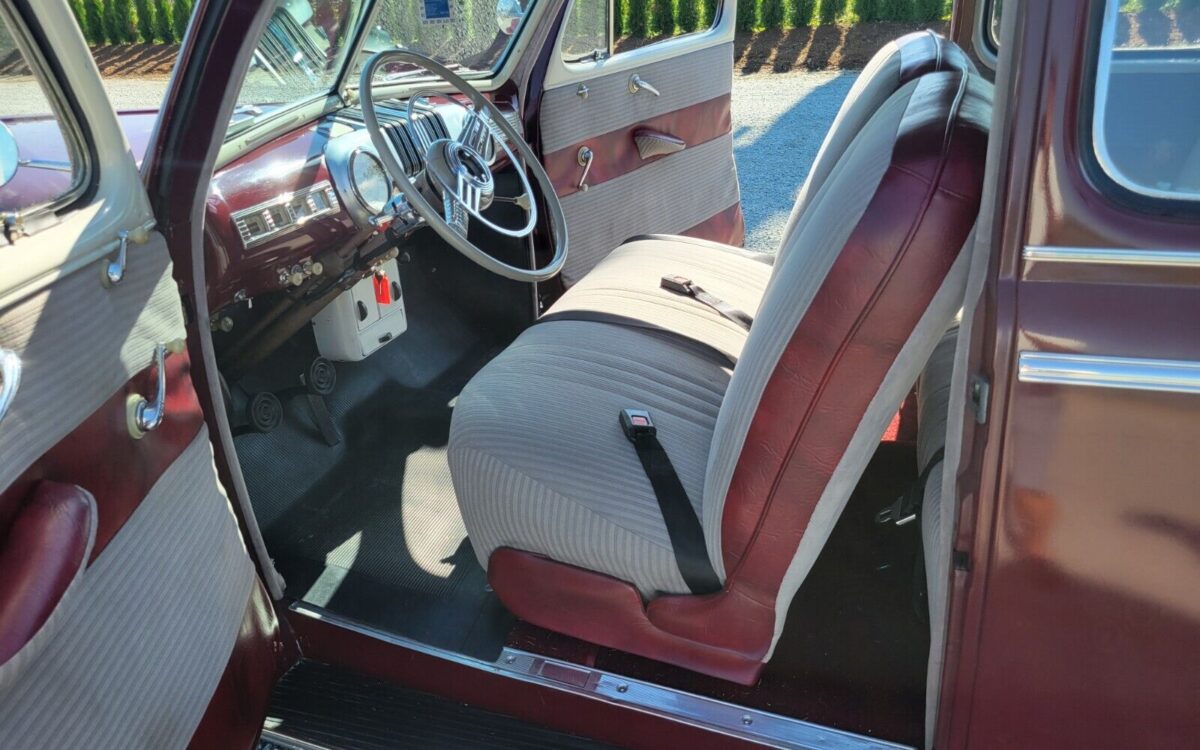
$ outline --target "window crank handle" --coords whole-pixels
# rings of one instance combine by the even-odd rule
[[[636,94],[639,90],[644,90],[649,92],[655,96],[661,96],[661,92],[651,84],[640,78],[639,74],[633,74],[630,79],[628,89],[631,94]]]

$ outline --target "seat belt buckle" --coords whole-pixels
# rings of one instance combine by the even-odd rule
[[[878,512],[875,517],[875,522],[880,525],[893,524],[897,526],[904,526],[917,518],[916,507],[912,500],[910,492],[906,492],[892,503]]]
[[[656,429],[648,411],[637,409],[623,409],[620,414],[620,423],[625,436],[632,442],[636,443],[641,436],[652,436],[656,435]]]
[[[691,279],[678,275],[670,275],[668,276],[663,276],[660,281],[660,287],[677,294],[692,296],[692,283]]]

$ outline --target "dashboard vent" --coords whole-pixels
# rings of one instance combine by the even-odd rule
[[[280,196],[271,200],[234,213],[232,219],[245,248],[250,248],[293,229],[312,219],[341,211],[340,206],[334,190],[328,181],[322,181],[309,188]]]
[[[418,111],[411,125],[406,121],[406,104],[398,100],[389,100],[377,103],[376,110],[380,123],[400,158],[407,174],[412,175],[424,167],[424,154],[420,152],[417,140],[410,128],[421,127],[430,141],[449,137],[448,129],[442,119],[437,113],[429,111]],[[340,117],[358,124],[364,123],[361,107],[353,107],[343,110]]]

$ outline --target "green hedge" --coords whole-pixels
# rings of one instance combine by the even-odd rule
[[[739,29],[746,31],[758,29],[793,28],[818,24],[881,21],[919,22],[936,21],[949,15],[951,0],[737,0]],[[177,42],[181,39],[191,14],[194,0],[68,0],[90,44],[96,45],[144,42]],[[648,37],[697,30],[712,23],[717,0],[616,0],[614,26],[618,36]],[[1122,11],[1131,12],[1158,9],[1164,11],[1200,7],[1200,0],[1123,0]]]

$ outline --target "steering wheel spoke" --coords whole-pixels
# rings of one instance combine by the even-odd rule
[[[529,145],[495,105],[454,72],[435,60],[404,49],[387,49],[374,54],[361,69],[359,93],[365,124],[377,154],[413,210],[451,246],[483,267],[509,279],[528,282],[543,281],[559,274],[567,254],[567,226],[554,186]],[[422,155],[423,175],[409,175],[375,108],[374,75],[386,65],[399,62],[419,66],[441,78],[466,98],[446,96],[444,87],[417,92],[408,99],[406,123]],[[548,209],[548,230],[554,245],[553,257],[542,267],[532,268],[508,264],[494,257],[467,238],[470,222],[478,222],[499,234],[519,239],[530,236],[538,222],[539,204]],[[497,153],[502,150],[520,184],[519,196],[507,200],[522,208],[525,220],[520,227],[502,226],[483,214],[497,198],[492,170]],[[465,113],[460,130],[449,139],[423,127],[436,112],[429,102],[438,97],[438,112],[444,100],[462,106]],[[535,182],[541,202],[533,201]]]
[[[443,194],[443,216],[447,224],[456,232],[464,238],[468,236],[469,222],[469,213],[464,203],[459,199],[448,192]]]

